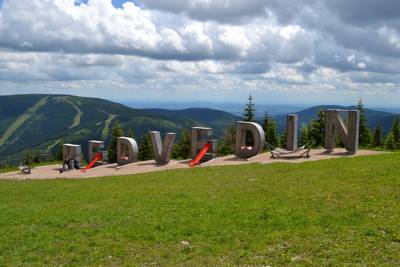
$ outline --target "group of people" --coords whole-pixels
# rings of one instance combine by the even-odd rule
[[[66,171],[72,170],[75,169],[80,169],[80,166],[78,161],[73,159],[68,159],[63,162],[62,168],[59,169],[59,172],[62,173]]]

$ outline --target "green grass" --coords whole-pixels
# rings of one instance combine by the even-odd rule
[[[121,177],[113,177],[81,180],[26,181],[22,182],[0,181],[0,266],[19,265],[27,266],[58,265],[80,266],[85,265],[118,266],[122,265],[191,266],[229,266],[296,265],[333,266],[342,265],[395,266],[400,264],[400,173],[399,169],[400,153],[385,155],[294,164],[250,165],[187,169]]]

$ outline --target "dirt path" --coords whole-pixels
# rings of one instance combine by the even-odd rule
[[[60,174],[58,170],[61,166],[59,165],[46,166],[34,168],[31,175],[24,175],[16,172],[0,174],[0,179],[11,179],[15,180],[34,179],[55,179],[59,178],[63,179],[84,178],[124,175],[153,172],[174,169],[181,169],[188,168],[188,160],[180,161],[172,160],[168,165],[157,165],[154,160],[149,161],[138,162],[118,168],[116,164],[109,164],[97,167],[83,173],[78,170],[71,171]],[[283,160],[271,159],[269,153],[264,153],[247,160],[240,159],[233,155],[218,158],[203,164],[200,166],[217,166],[232,165],[256,163],[267,164],[278,162],[301,163],[301,162],[323,160],[334,158],[349,157],[373,155],[381,154],[385,152],[361,150],[355,155],[346,153],[344,149],[336,149],[333,153],[328,153],[323,149],[315,149],[311,151],[311,159],[299,159]]]

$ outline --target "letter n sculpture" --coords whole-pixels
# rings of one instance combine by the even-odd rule
[[[336,140],[335,135],[336,133],[340,140],[344,145],[346,150],[351,153],[356,153],[358,149],[359,137],[359,128],[360,112],[357,110],[325,110],[325,118],[326,122],[325,129],[325,147],[330,153],[335,147]],[[340,116],[340,112],[347,112],[347,127]]]

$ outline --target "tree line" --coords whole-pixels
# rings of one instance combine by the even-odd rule
[[[400,118],[396,117],[394,118],[391,129],[388,134],[384,136],[383,126],[379,126],[373,129],[369,129],[368,120],[362,100],[357,103],[357,108],[360,112],[359,133],[359,144],[361,148],[395,150],[400,148]],[[312,120],[305,126],[301,128],[299,135],[299,145],[304,145],[315,148],[323,147],[325,142],[325,110],[320,110],[317,115],[316,119]],[[265,141],[273,146],[286,148],[286,128],[280,136],[279,136],[276,122],[265,112],[261,125],[265,134]],[[235,127],[233,123],[228,129],[226,129],[223,137],[219,144],[219,155],[226,155],[234,153],[235,137]],[[256,111],[252,96],[250,96],[248,103],[245,107],[243,117],[244,121],[256,122],[255,110]],[[336,143],[337,147],[343,147],[343,145],[337,137]]]
[[[376,148],[381,149],[393,150],[400,149],[400,118],[396,116],[393,120],[391,130],[384,136],[383,126],[378,126],[371,130],[368,124],[368,119],[365,113],[367,113],[361,99],[357,104],[357,108],[360,112],[359,131],[359,145],[361,148],[372,149]],[[321,147],[324,145],[325,131],[325,112],[321,110],[318,114],[317,119],[312,121],[305,127],[301,130],[300,137],[300,142],[303,144],[311,144],[315,147]],[[337,146],[343,146],[337,138]]]

